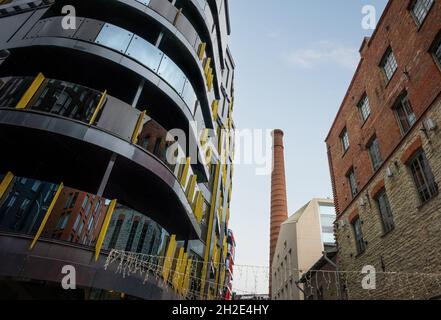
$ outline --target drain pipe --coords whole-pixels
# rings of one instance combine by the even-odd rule
[[[331,260],[327,255],[327,252],[325,251],[322,252],[324,258],[329,264],[335,268],[336,272],[337,289],[338,289],[337,295],[339,300],[342,300],[341,285],[339,270],[338,265]]]

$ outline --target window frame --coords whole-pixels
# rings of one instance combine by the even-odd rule
[[[347,181],[348,179],[349,190],[352,197],[353,200],[356,196],[357,196],[359,192],[358,188],[358,184],[356,176],[354,167],[351,167],[351,169],[349,169],[346,175]],[[351,178],[352,176],[353,178],[353,179]],[[355,185],[352,184],[355,183]]]
[[[346,154],[350,147],[350,143],[349,134],[346,126],[342,131],[339,136],[341,145],[342,146],[343,154]]]
[[[361,118],[363,124],[367,122],[371,115],[371,110],[370,101],[368,95],[365,93],[364,93],[359,101],[357,105]],[[367,106],[368,112],[369,113],[365,116],[363,108],[363,107]]]
[[[398,62],[391,46],[389,46],[383,56],[380,62],[380,67],[381,69],[387,84],[389,84],[392,79],[397,72],[398,68]],[[386,72],[386,67],[389,61],[388,57],[389,57],[392,56],[393,58],[394,64],[395,68],[389,78],[389,76],[387,70]]]
[[[375,173],[379,168],[380,168],[384,161],[382,157],[381,152],[379,141],[376,135],[374,135],[369,141],[367,145],[368,152],[371,160],[372,167]],[[375,150],[377,154],[373,154],[372,149],[372,148],[375,144],[377,146],[376,150]],[[378,164],[376,161],[374,160],[378,160]]]
[[[441,29],[436,36],[429,50],[429,51],[431,55],[435,61],[436,64],[440,70],[441,72]],[[438,50],[440,55],[438,58],[437,54]]]
[[[359,255],[363,254],[366,250],[366,243],[364,239],[362,228],[362,221],[360,217],[358,215],[351,223],[355,241],[357,253],[357,255]]]
[[[422,27],[435,3],[435,1],[433,0],[428,0],[432,2],[431,3],[426,12],[424,16],[421,21],[419,19],[417,15],[415,14],[414,9],[415,8],[418,1],[427,1],[425,0],[412,0],[410,4],[408,9],[418,28],[419,29]]]
[[[393,106],[393,108],[402,136],[404,136],[408,133],[410,132],[417,122],[417,118],[415,113],[412,107],[412,105],[409,99],[407,91],[400,94],[400,95],[395,102]],[[402,118],[399,113],[398,111],[401,107],[405,113],[408,129],[405,128],[401,120]],[[411,117],[412,114],[413,116],[413,121],[410,121]]]
[[[423,205],[429,202],[439,194],[439,187],[437,183],[431,166],[423,149],[419,149],[412,157],[408,162],[407,165],[409,168],[412,175],[413,181],[417,191],[420,200],[422,205]],[[427,193],[428,197],[424,194]],[[421,176],[417,175],[421,173]]]
[[[395,229],[395,221],[392,209],[391,208],[390,202],[385,188],[383,188],[376,194],[375,199],[381,219],[383,230],[384,235],[389,233]]]

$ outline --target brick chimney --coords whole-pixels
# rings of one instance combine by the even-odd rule
[[[284,134],[282,130],[277,129],[273,131],[272,135],[273,137],[273,168],[271,182],[271,216],[270,239],[270,265],[269,286],[270,298],[272,291],[272,263],[281,225],[281,224],[288,219],[288,214],[286,190],[285,168],[284,159],[284,149],[283,138]]]

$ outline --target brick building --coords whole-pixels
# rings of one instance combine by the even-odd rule
[[[363,274],[345,273],[343,283],[347,286],[349,299],[430,299],[441,295],[440,277],[441,253],[441,199],[438,192],[441,181],[441,11],[441,1],[423,0],[412,1],[390,0],[372,37],[364,40],[360,50],[361,60],[326,140],[337,215],[336,232],[339,268],[344,271],[361,271],[364,266],[371,265],[377,269],[376,290],[363,290],[361,284]]]

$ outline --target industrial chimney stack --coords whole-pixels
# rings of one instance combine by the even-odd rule
[[[272,135],[273,137],[273,167],[271,185],[271,212],[270,247],[270,262],[269,288],[270,296],[271,298],[272,284],[272,264],[280,229],[282,223],[288,219],[288,214],[286,190],[285,168],[284,159],[284,149],[283,138],[284,134],[282,130],[277,129],[273,131]]]

